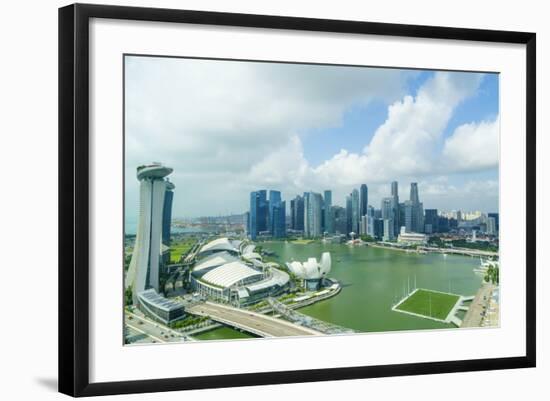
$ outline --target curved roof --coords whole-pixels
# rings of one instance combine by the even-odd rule
[[[253,244],[247,244],[247,245],[243,247],[243,249],[242,253],[244,254],[253,253],[256,246]]]
[[[211,255],[207,257],[202,260],[193,268],[193,272],[198,272],[219,266],[224,264],[233,262],[239,260],[227,252],[219,252]]]
[[[242,255],[243,258],[251,260],[252,259],[260,260],[261,261],[262,259],[261,255],[257,253],[253,252],[249,253],[247,253]]]
[[[246,287],[249,291],[254,292],[264,290],[271,287],[276,286],[282,287],[288,283],[290,279],[289,275],[285,272],[281,271],[277,269],[271,269],[272,275],[268,279],[247,285]]]
[[[232,242],[227,238],[218,238],[203,245],[198,253],[199,254],[209,251],[227,251],[238,252],[238,250]]]
[[[147,303],[165,311],[170,311],[184,307],[182,304],[168,299],[160,295],[153,289],[149,289],[138,293],[138,297],[143,301]]]
[[[262,273],[238,261],[229,263],[224,264],[208,272],[202,276],[202,280],[214,285],[225,288],[229,287],[241,281],[256,276],[259,280],[263,277]]]

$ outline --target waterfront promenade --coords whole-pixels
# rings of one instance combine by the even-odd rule
[[[262,337],[310,336],[313,335],[324,335],[321,332],[280,319],[243,309],[236,308],[211,302],[204,303],[195,305],[187,309],[187,312],[201,316],[206,316],[213,320]]]
[[[460,327],[481,327],[483,318],[486,311],[489,305],[492,293],[495,288],[493,284],[488,283],[484,283],[480,288],[476,294],[464,318]]]

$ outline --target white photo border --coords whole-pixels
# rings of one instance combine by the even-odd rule
[[[89,95],[90,195],[89,335],[90,383],[99,382],[343,367],[524,356],[526,352],[526,177],[526,82],[526,45],[428,39],[196,25],[94,18],[90,23]],[[388,67],[500,72],[500,115],[501,123],[500,208],[502,284],[501,293],[501,327],[496,329],[446,330],[360,334],[348,336],[187,343],[141,347],[123,347],[120,338],[122,319],[121,234],[123,230],[122,65],[123,53],[197,57],[356,65],[374,65]]]

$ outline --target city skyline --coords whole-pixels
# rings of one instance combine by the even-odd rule
[[[280,198],[287,206],[285,209],[285,216],[288,220],[292,218],[291,206],[290,202],[295,200],[296,197],[302,197],[306,193],[319,193],[324,199],[327,191],[333,195],[334,191],[330,189],[320,190],[305,190],[301,193],[297,193],[293,195],[285,196],[283,192],[266,187],[255,191],[249,191],[247,198],[254,192],[265,190],[267,195],[271,192],[275,192],[279,193]],[[442,209],[429,204],[424,209],[437,210],[439,215],[447,216],[457,212],[461,213],[464,216],[472,215],[478,212],[487,215],[495,213],[499,214],[499,209],[486,209],[488,210],[459,208],[451,209]],[[173,219],[187,219],[212,217],[212,218],[228,216],[236,216],[243,215],[249,212],[250,201],[249,200],[242,210],[235,211],[225,214],[209,214],[194,216],[172,216]],[[371,202],[371,198],[368,198],[367,207],[377,211],[381,211],[381,204],[386,199],[394,198],[391,192],[395,183],[397,183],[399,188],[404,188],[396,181],[391,181],[386,184],[387,189],[387,193],[382,195],[379,201]],[[334,203],[331,195],[331,206],[345,208],[346,206],[346,200],[342,203]],[[360,190],[362,185],[366,185],[369,192],[371,187],[365,184],[361,184],[358,188],[352,188],[349,192],[343,195],[344,199],[352,193],[354,189]],[[126,220],[131,222],[134,227],[137,216],[130,216],[126,215]],[[398,199],[409,201],[409,194],[407,191],[405,197]],[[411,182],[404,184],[408,191]],[[359,218],[365,215],[360,211]],[[178,201],[176,200],[173,205],[176,206]],[[173,192],[170,197],[174,197]],[[268,200],[268,196],[265,198]],[[358,206],[361,208],[361,204]]]
[[[498,75],[488,74],[400,70],[376,68],[257,63],[225,61],[126,57],[126,217],[131,220],[137,213],[139,186],[134,174],[136,165],[159,161],[175,168],[172,180],[178,189],[173,209],[173,217],[191,217],[239,214],[247,210],[250,190],[260,188],[277,190],[287,202],[302,192],[332,190],[332,205],[345,206],[345,196],[365,182],[369,187],[369,204],[377,207],[382,199],[389,196],[388,183],[396,180],[403,189],[411,182],[417,182],[422,191],[424,203],[441,210],[480,210],[498,213]],[[206,86],[205,79],[216,81]],[[248,87],[261,89],[249,92]]]

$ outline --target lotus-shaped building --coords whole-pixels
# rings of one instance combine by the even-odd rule
[[[319,263],[316,258],[310,257],[307,261],[303,262],[296,261],[288,262],[287,266],[290,271],[299,278],[304,280],[305,285],[308,290],[315,290],[319,289],[323,279],[327,276],[331,269],[331,257],[329,252],[324,252],[321,257]]]

